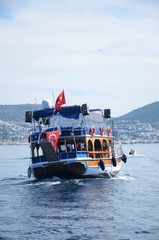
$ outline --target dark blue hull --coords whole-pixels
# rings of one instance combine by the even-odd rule
[[[33,174],[36,179],[43,179],[56,177],[63,178],[81,178],[84,173],[85,173],[86,169],[84,164],[80,163],[71,163],[67,164],[59,163],[60,164],[55,164],[44,167],[41,167],[33,168]]]

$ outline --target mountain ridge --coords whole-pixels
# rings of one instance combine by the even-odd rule
[[[153,123],[159,121],[159,101],[158,101],[145,105],[142,107],[135,109],[130,112],[118,117],[113,117],[114,119],[119,120],[129,120],[134,121],[138,120],[140,121]],[[42,108],[41,104],[32,104],[26,103],[28,104],[15,104],[11,105],[11,104],[0,105],[0,120],[3,121],[19,121],[24,121],[25,113],[26,111],[30,111],[39,110]]]
[[[146,143],[159,142],[159,101],[146,105],[140,108],[134,110],[126,114],[116,118],[113,117],[112,120],[113,120],[117,138],[122,142],[126,143],[131,142],[142,142]],[[10,105],[0,105],[0,143],[9,142],[27,142],[28,135],[28,131],[31,127],[31,125],[25,122],[25,112],[28,111],[40,110],[42,108],[41,104],[18,104],[14,105],[8,104]],[[98,114],[94,114],[92,120],[98,122]]]
[[[140,120],[138,121],[148,122],[152,123],[157,122],[159,121],[159,101],[158,101],[145,105],[142,107],[135,109],[132,111],[128,113],[117,118],[119,120],[129,120],[133,121]]]

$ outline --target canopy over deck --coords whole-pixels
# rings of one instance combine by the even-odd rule
[[[56,111],[56,109],[55,108],[51,108],[40,110],[34,111],[33,114],[33,118],[37,121],[41,118],[50,117],[57,114],[58,113],[63,117],[68,118],[79,119],[79,114],[83,112],[82,111],[81,106],[77,105],[73,105],[75,106],[71,106],[61,107],[60,111]]]

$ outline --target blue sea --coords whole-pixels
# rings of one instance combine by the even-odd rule
[[[159,144],[135,144],[133,145],[123,145],[124,152],[127,154],[131,148],[136,149],[137,155],[128,157],[127,163],[122,163],[122,170],[118,176],[114,178],[106,179],[62,180],[57,178],[40,181],[27,178],[27,169],[29,164],[30,150],[29,145],[0,145],[0,240],[77,240],[134,240],[138,239],[159,240]]]

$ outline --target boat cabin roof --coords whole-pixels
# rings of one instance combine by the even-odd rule
[[[56,111],[56,109],[55,108],[51,108],[39,110],[34,111],[33,114],[33,118],[37,121],[39,121],[40,118],[49,117],[50,117],[57,114],[58,112],[62,117],[69,118],[77,119],[79,118],[79,114],[82,113],[82,109],[81,106],[77,105],[75,105],[73,106],[61,107],[60,111]]]

